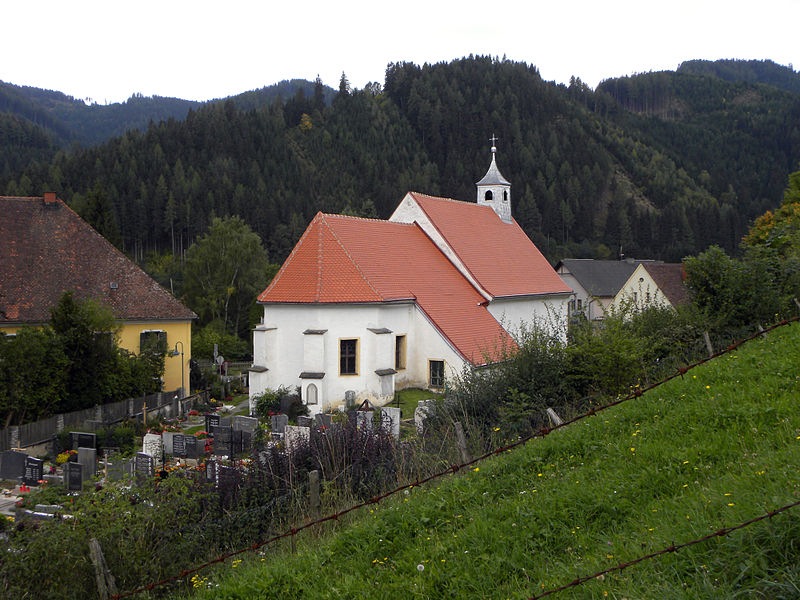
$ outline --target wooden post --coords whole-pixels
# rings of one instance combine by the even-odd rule
[[[713,347],[711,343],[710,337],[707,331],[704,331],[703,334],[706,346],[708,351],[709,357],[712,357],[715,353]]]
[[[95,574],[98,590],[100,600],[107,600],[113,595],[119,594],[113,576],[110,572],[105,560],[99,543],[96,538],[91,538],[89,542],[90,558],[94,567]]]
[[[320,485],[319,470],[314,470],[309,472],[309,499],[310,509],[312,517],[316,518],[319,516],[320,502]]]
[[[546,413],[550,420],[553,426],[559,426],[563,424],[563,421],[552,408],[547,408]]]
[[[468,463],[472,460],[468,451],[464,431],[461,422],[455,422],[455,430],[457,441],[463,464]]]

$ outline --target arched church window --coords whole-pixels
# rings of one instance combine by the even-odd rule
[[[504,190],[503,194],[503,198],[504,202],[507,202],[508,200],[508,192]]]
[[[491,190],[485,192],[485,200],[488,201],[492,201],[493,199],[493,194]]]

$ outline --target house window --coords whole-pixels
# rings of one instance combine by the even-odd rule
[[[358,339],[342,339],[340,342],[340,375],[356,375],[358,372]]]
[[[430,387],[437,388],[444,387],[444,360],[429,360],[429,381]]]
[[[166,352],[167,346],[167,336],[165,331],[161,330],[145,330],[140,333],[140,353],[149,350],[153,350],[159,353],[163,353]]]
[[[395,339],[395,369],[397,371],[406,369],[406,335],[398,335]]]
[[[582,299],[578,299],[576,300],[577,310],[580,311],[582,310]]]
[[[493,194],[491,190],[485,192],[485,200],[488,201],[492,201],[493,199]]]
[[[309,384],[306,390],[306,405],[316,405],[318,401],[318,392],[316,384]]]

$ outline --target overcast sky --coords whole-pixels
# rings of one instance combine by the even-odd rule
[[[666,3],[637,0],[462,1],[407,0],[402,2],[233,0],[139,0],[133,3],[110,0],[4,0],[0,6],[0,81],[55,90],[100,103],[123,101],[135,93],[203,100],[229,96],[292,78],[313,79],[319,74],[324,83],[336,88],[343,70],[354,87],[361,88],[370,81],[383,82],[387,62],[410,61],[418,64],[446,61],[472,54],[498,56],[535,65],[544,79],[566,83],[573,74],[592,87],[606,78],[648,71],[674,70],[682,61],[697,58],[771,59],[780,64],[800,66],[800,0],[674,0]]]

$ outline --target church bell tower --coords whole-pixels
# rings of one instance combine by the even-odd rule
[[[493,136],[490,140],[492,144],[491,148],[492,156],[490,166],[486,174],[481,180],[477,182],[477,204],[490,206],[497,214],[504,223],[512,223],[510,190],[511,186],[510,182],[504,178],[497,167],[495,158],[497,149],[495,145],[497,138]]]

